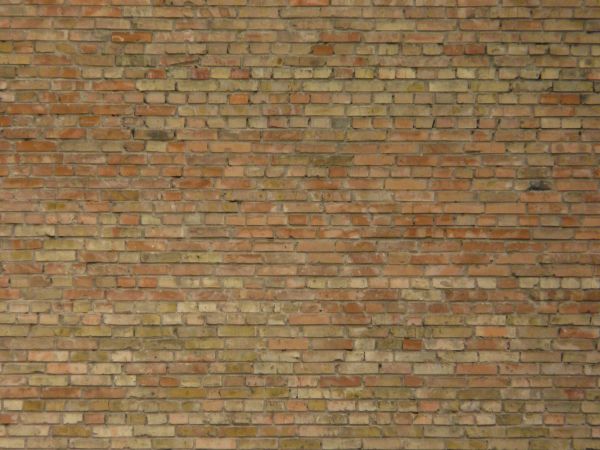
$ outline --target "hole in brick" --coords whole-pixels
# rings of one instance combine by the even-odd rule
[[[549,184],[543,180],[539,180],[535,181],[531,181],[529,186],[527,190],[530,191],[546,191],[551,190],[551,188]]]

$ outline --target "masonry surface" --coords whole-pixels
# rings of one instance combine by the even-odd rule
[[[0,3],[0,449],[259,449],[600,450],[600,192],[600,2],[592,0],[14,0]]]

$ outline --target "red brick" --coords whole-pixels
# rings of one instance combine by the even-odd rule
[[[592,2],[497,2],[490,0],[447,2],[293,0],[289,2],[177,1],[43,1],[9,3],[0,7],[0,407],[0,448],[289,449],[531,449],[594,448],[598,433],[599,246],[600,226],[597,37],[600,7]]]

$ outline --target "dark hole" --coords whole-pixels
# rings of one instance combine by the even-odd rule
[[[551,189],[548,183],[543,180],[537,180],[539,181],[534,181],[530,182],[530,184],[527,190],[530,191],[547,191]]]

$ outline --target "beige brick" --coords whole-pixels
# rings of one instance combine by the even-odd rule
[[[136,83],[136,89],[143,91],[170,91],[175,90],[175,81],[173,80],[147,79],[142,80],[138,80]]]

